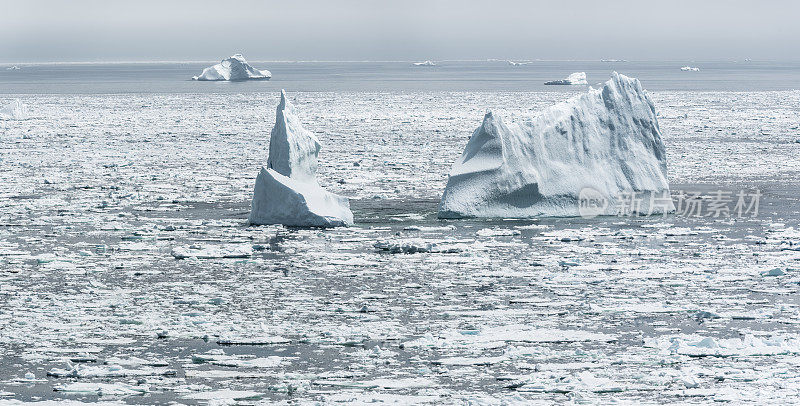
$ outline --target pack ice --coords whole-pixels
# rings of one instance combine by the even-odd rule
[[[293,106],[286,98],[285,91],[281,90],[281,98],[277,111],[276,122],[271,132],[267,167],[262,169],[257,177],[253,196],[249,223],[258,225],[281,224],[288,226],[313,227],[332,227],[353,225],[353,217],[347,198],[328,192],[319,186],[316,179],[317,159],[321,146],[316,137],[302,126]]]
[[[267,70],[259,70],[248,64],[244,57],[240,54],[236,54],[223,60],[219,63],[204,69],[201,75],[193,77],[193,80],[206,81],[233,81],[256,80],[267,80],[271,78],[271,72]]]
[[[543,83],[546,85],[588,85],[587,77],[585,72],[576,72],[571,74],[565,79],[550,81]]]
[[[594,89],[570,100],[550,107],[523,121],[506,123],[491,111],[486,114],[482,124],[473,133],[461,157],[453,165],[439,208],[439,218],[488,217],[575,216],[581,213],[579,209],[582,194],[589,190],[591,197],[601,197],[606,204],[593,214],[615,215],[624,202],[620,197],[636,195],[641,198],[638,212],[658,213],[675,210],[672,201],[667,198],[655,201],[660,204],[651,204],[650,198],[668,197],[669,189],[666,174],[665,148],[662,142],[654,107],[638,80],[614,72],[610,80],[600,89]]]

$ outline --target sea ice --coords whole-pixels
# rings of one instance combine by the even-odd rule
[[[638,80],[615,73],[602,89],[592,89],[587,93],[544,110],[532,118],[506,124],[500,117],[488,111],[482,124],[474,131],[460,159],[453,165],[439,208],[439,218],[495,217],[575,216],[582,213],[581,206],[586,193],[604,204],[593,208],[592,214],[616,215],[626,202],[625,195],[635,193],[642,200],[640,205],[628,208],[633,212],[656,213],[674,211],[666,175],[666,156],[653,104]]]
[[[701,70],[697,67],[685,66],[680,68],[681,71],[699,71]]]
[[[588,85],[586,74],[585,72],[576,72],[571,74],[565,79],[550,81],[543,83],[546,85]]]
[[[271,72],[267,70],[259,70],[248,64],[244,57],[240,54],[236,54],[223,60],[219,63],[204,69],[202,73],[198,76],[193,77],[193,80],[204,81],[233,81],[256,80],[267,80],[271,78]]]
[[[256,180],[249,221],[250,224],[282,224],[288,226],[315,227],[325,227],[348,226],[353,224],[353,217],[347,198],[328,192],[319,186],[316,179],[317,157],[321,147],[316,137],[303,127],[292,105],[286,98],[286,92],[282,90],[280,103],[277,109],[276,123],[271,133],[267,168],[262,168]]]
[[[11,102],[0,109],[0,120],[24,120],[28,118],[27,107],[19,99],[15,99]]]

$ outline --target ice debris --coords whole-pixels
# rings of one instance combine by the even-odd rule
[[[639,207],[630,207],[631,211],[649,214],[674,211],[666,175],[666,155],[653,104],[638,80],[614,72],[611,79],[600,89],[594,89],[568,101],[548,108],[531,118],[506,124],[500,117],[490,112],[485,115],[483,123],[473,133],[462,155],[453,165],[439,208],[439,218],[496,217],[576,216],[583,213],[584,200],[597,204],[590,207],[592,215],[613,215],[623,208],[625,194],[634,194],[643,201]]]
[[[692,71],[696,72],[701,70],[697,67],[685,66],[680,68],[681,71]]]
[[[288,226],[313,227],[325,227],[348,226],[353,224],[353,217],[347,198],[328,192],[319,186],[316,179],[317,157],[321,147],[316,137],[302,126],[293,106],[286,98],[286,92],[282,90],[280,103],[277,109],[276,123],[271,133],[267,168],[262,168],[256,180],[249,221],[251,225],[282,224]]]
[[[219,63],[204,69],[202,73],[198,76],[193,77],[193,80],[204,81],[233,81],[256,80],[267,80],[271,78],[271,72],[267,70],[259,70],[248,64],[244,57],[240,54],[236,54],[223,60]]]

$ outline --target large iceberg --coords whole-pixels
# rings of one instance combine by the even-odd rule
[[[249,219],[251,225],[282,224],[288,226],[311,227],[332,227],[353,225],[353,217],[347,198],[328,192],[319,186],[316,179],[317,159],[321,146],[316,137],[302,126],[293,106],[286,98],[285,91],[281,90],[281,98],[277,111],[276,122],[271,132],[267,168],[262,168],[256,180]]]
[[[249,65],[241,54],[236,54],[223,60],[219,63],[204,69],[201,75],[193,77],[193,80],[206,81],[233,81],[256,80],[267,80],[271,78],[271,72],[267,70],[259,70]]]
[[[585,72],[576,72],[571,74],[565,79],[550,81],[543,83],[546,85],[588,85],[587,77]]]
[[[474,131],[460,159],[453,165],[439,208],[439,218],[570,216],[585,215],[582,205],[589,198],[591,215],[609,215],[625,213],[661,213],[674,211],[666,175],[666,158],[654,107],[638,80],[614,72],[611,79],[600,89],[591,89],[587,93],[548,108],[533,117],[517,122],[504,123],[500,117],[490,112],[485,115],[482,125]]]
[[[28,118],[28,115],[26,105],[22,103],[19,99],[14,99],[12,102],[0,108],[0,120],[24,120]]]

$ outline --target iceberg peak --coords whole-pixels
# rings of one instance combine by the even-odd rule
[[[316,182],[317,161],[321,145],[316,137],[309,131],[305,129],[295,111],[293,104],[287,101],[285,90],[281,90],[281,98],[276,113],[276,121],[270,136],[269,153],[267,167],[287,177],[303,181]]]

